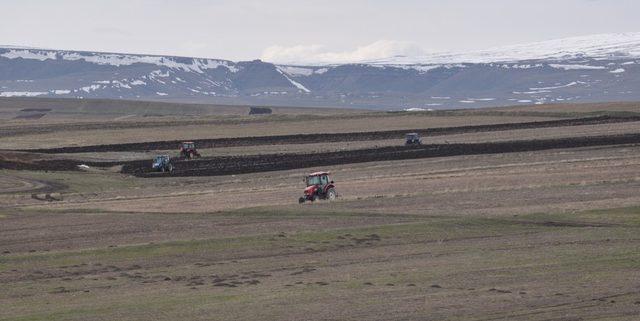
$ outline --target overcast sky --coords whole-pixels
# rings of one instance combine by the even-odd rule
[[[191,56],[243,60],[261,59],[277,62],[285,62],[316,55],[341,59],[375,58],[386,55],[481,49],[497,46],[593,34],[640,31],[640,0],[349,0],[101,0],[0,0],[0,44],[65,49]]]

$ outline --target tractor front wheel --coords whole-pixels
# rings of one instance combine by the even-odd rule
[[[318,194],[314,194],[312,198],[312,201],[315,202],[319,200],[320,200],[320,196]]]
[[[332,201],[336,199],[337,197],[337,193],[334,188],[330,188],[327,192],[327,199],[330,201]]]
[[[299,201],[299,204],[303,204],[306,200],[304,197],[300,197],[298,201]]]

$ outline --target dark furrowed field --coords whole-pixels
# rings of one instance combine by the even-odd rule
[[[319,153],[306,153],[266,154],[210,157],[190,161],[173,160],[175,170],[171,175],[179,176],[224,175],[311,167],[320,163],[331,165],[376,161],[408,159],[489,153],[503,153],[532,150],[638,143],[637,134],[584,137],[570,137],[559,139],[546,139],[466,144],[430,144],[419,147],[383,147]],[[278,135],[272,136],[195,140],[198,148],[217,147],[292,144],[309,144],[321,142],[339,142],[377,140],[401,137],[408,131],[386,131],[331,134]],[[421,133],[426,137],[453,135],[461,133],[474,133],[528,129],[537,129],[638,122],[640,118],[636,116],[605,116],[518,123],[479,125],[408,130]],[[90,166],[105,167],[124,165],[122,172],[146,177],[162,175],[151,170],[151,162],[142,160],[101,162],[67,159],[50,159],[39,161],[26,162],[17,157],[17,161],[0,160],[0,168],[42,170],[78,170],[77,166],[82,164]],[[84,146],[29,150],[23,153],[39,153],[66,154],[94,152],[153,150],[172,149],[181,141],[156,142]]]
[[[631,122],[640,122],[640,116],[609,116],[605,116],[519,123],[498,124],[467,126],[428,128],[367,132],[353,132],[329,134],[328,133],[312,134],[285,135],[233,138],[205,139],[194,140],[198,147],[207,148],[266,145],[287,144],[307,144],[323,142],[338,142],[359,141],[392,139],[402,137],[407,133],[414,132],[426,137],[458,134],[463,133],[472,133],[537,128],[546,128],[570,126],[579,126],[601,124],[609,124]],[[148,150],[172,150],[182,142],[175,139],[175,141],[166,141],[120,144],[68,147],[41,149],[23,150],[38,153],[75,153]]]
[[[313,167],[320,163],[325,166],[380,161],[443,157],[462,155],[495,154],[565,148],[573,148],[595,146],[634,144],[640,143],[640,134],[601,136],[538,140],[529,140],[487,143],[463,144],[432,144],[420,146],[403,146],[333,152],[294,154],[270,154],[235,156],[211,157],[188,160],[173,159],[174,169],[172,173],[163,173],[155,172],[151,167],[151,161],[146,160],[118,162],[90,162],[66,159],[39,160],[31,162],[0,160],[0,168],[19,170],[52,170],[77,171],[79,165],[84,165],[104,168],[114,166],[123,165],[122,172],[142,177],[175,176],[212,176],[284,170]]]
[[[584,137],[560,139],[516,141],[491,143],[426,145],[415,147],[387,147],[370,149],[309,154],[289,154],[218,157],[180,161],[175,161],[175,170],[171,173],[159,173],[152,170],[150,161],[142,162],[131,162],[124,165],[122,172],[143,177],[154,177],[160,175],[189,176],[218,175],[225,175],[306,168],[313,167],[320,163],[324,166],[349,164],[380,161],[443,157],[462,155],[495,154],[553,149],[613,145],[636,144],[640,143],[640,134],[629,134],[627,135]]]

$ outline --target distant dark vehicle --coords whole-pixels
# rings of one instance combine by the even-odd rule
[[[306,186],[303,196],[299,198],[299,203],[301,204],[307,201],[313,202],[321,199],[333,201],[338,197],[338,195],[335,189],[334,181],[331,180],[328,172],[318,172],[307,175],[304,179]]]
[[[406,146],[421,145],[422,143],[420,136],[416,133],[407,133],[405,137],[405,144]]]
[[[261,107],[251,107],[249,113],[249,115],[265,115],[272,114],[272,110],[271,108]]]
[[[180,152],[179,157],[183,159],[192,159],[196,157],[200,157],[201,156],[197,150],[194,142],[183,142],[180,147]]]
[[[159,155],[154,157],[152,165],[152,168],[157,171],[166,172],[172,172],[173,170],[173,165],[172,165],[170,157],[167,155]]]

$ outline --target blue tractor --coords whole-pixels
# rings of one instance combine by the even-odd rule
[[[422,141],[418,133],[409,133],[405,135],[405,145],[408,146],[417,146],[422,144]]]
[[[170,157],[167,155],[159,155],[154,157],[152,167],[155,171],[166,172],[173,172],[173,165],[172,165]]]

